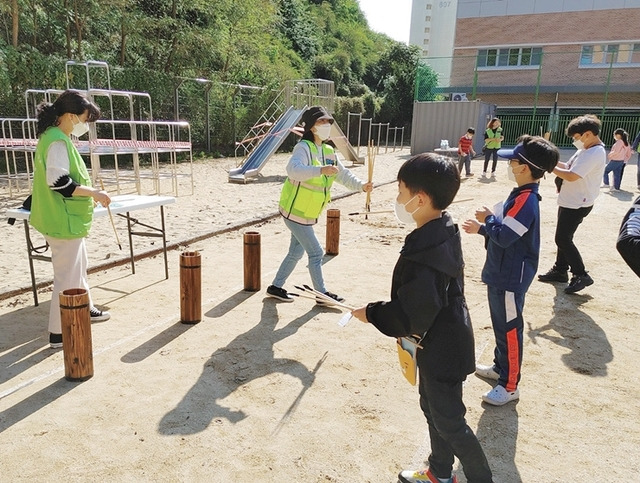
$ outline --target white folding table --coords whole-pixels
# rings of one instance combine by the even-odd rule
[[[149,237],[162,237],[163,247],[165,270],[165,278],[168,278],[168,265],[166,235],[164,216],[164,206],[175,202],[175,196],[116,195],[111,198],[110,210],[112,214],[117,215],[126,219],[130,251],[130,260],[133,274],[135,274],[135,266],[132,236]],[[23,220],[25,231],[33,293],[36,307],[38,303],[37,288],[33,260],[51,261],[51,257],[43,254],[48,251],[48,244],[36,247],[31,240],[29,222],[30,211],[21,208],[6,210],[6,217]],[[155,227],[141,222],[129,214],[134,211],[156,207],[160,207],[160,215],[161,227]],[[108,215],[108,210],[99,204],[94,210],[94,218],[104,217]],[[138,231],[134,229],[137,224],[152,231]]]

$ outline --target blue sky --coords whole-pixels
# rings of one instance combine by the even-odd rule
[[[360,7],[367,18],[370,28],[375,31],[384,33],[395,40],[408,43],[409,39],[411,8],[412,0],[359,0]]]

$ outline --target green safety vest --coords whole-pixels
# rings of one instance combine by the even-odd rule
[[[30,224],[42,234],[56,238],[67,239],[81,238],[87,236],[91,226],[93,214],[93,198],[86,196],[80,196],[66,197],[51,189],[47,183],[46,172],[46,159],[49,148],[53,142],[62,141],[66,143],[69,160],[69,175],[77,183],[84,186],[92,186],[85,163],[69,137],[57,127],[51,126],[41,136],[37,145],[34,160],[34,172]]]
[[[331,199],[330,189],[336,176],[321,175],[301,182],[286,178],[282,191],[279,204],[279,211],[284,217],[300,224],[309,225],[315,224],[322,210]],[[323,161],[318,159],[318,151],[316,145],[311,141],[303,140],[308,145],[311,155],[311,166],[337,165],[334,149],[328,144],[322,144]]]
[[[486,147],[489,149],[497,149],[501,148],[501,142],[499,138],[501,137],[502,130],[501,126],[494,131],[490,129],[486,130],[487,139],[486,140]]]

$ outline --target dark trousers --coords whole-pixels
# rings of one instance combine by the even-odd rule
[[[504,387],[509,393],[516,390],[521,377],[521,370],[523,347],[523,318],[522,314],[525,300],[525,294],[506,291],[488,285],[488,298],[490,313],[496,344],[494,351],[494,369],[499,375],[498,384]]]
[[[555,242],[558,248],[556,257],[555,268],[560,271],[566,271],[570,269],[573,275],[580,276],[586,274],[585,267],[581,256],[577,248],[573,242],[574,235],[579,225],[585,217],[589,214],[593,206],[575,209],[559,207],[558,212],[555,236]]]
[[[419,387],[421,408],[427,420],[431,445],[431,453],[428,459],[431,470],[436,477],[447,478],[451,477],[455,454],[462,464],[464,473],[469,483],[492,483],[492,474],[485,455],[475,435],[465,420],[466,409],[462,397],[462,381],[440,381],[423,374],[427,371],[419,370]]]
[[[495,174],[497,163],[498,157],[497,153],[498,149],[493,149],[485,148],[485,157],[483,169],[483,172],[486,172],[490,158],[493,156],[493,160],[491,172]]]
[[[468,175],[471,173],[471,155],[472,154],[468,153],[467,154],[463,154],[458,156],[458,169],[460,173],[461,175],[463,166],[465,167],[465,174]]]

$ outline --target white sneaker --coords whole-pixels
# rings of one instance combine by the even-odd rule
[[[496,406],[501,406],[506,404],[511,401],[519,399],[519,390],[517,389],[512,392],[507,392],[505,388],[500,385],[496,385],[493,389],[482,396],[483,401],[489,404]]]
[[[482,176],[482,178],[486,178],[486,174],[488,174],[486,172],[482,172],[481,178]]]
[[[475,374],[480,377],[492,380],[499,380],[499,375],[494,369],[494,365],[485,365],[477,364],[476,367]]]

